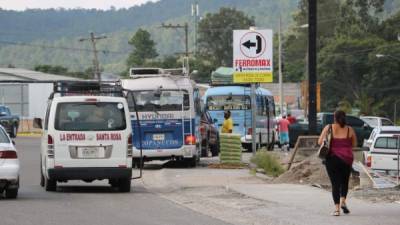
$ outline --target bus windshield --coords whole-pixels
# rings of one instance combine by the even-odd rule
[[[207,110],[247,110],[251,109],[250,98],[249,96],[244,96],[240,95],[236,96],[228,95],[223,95],[219,96],[211,96],[207,98],[207,102],[206,106]]]
[[[184,91],[170,90],[151,90],[147,91],[133,91],[128,94],[128,103],[130,111],[135,111],[132,96],[136,99],[137,110],[140,112],[159,111],[181,111],[183,105],[184,110],[188,110],[190,108],[189,103],[189,97],[188,93]]]

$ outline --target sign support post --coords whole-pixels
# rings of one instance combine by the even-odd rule
[[[256,85],[257,84],[253,83],[251,85],[251,100],[252,118],[252,152],[254,156],[256,153],[256,147],[257,143],[256,138],[257,133],[256,130],[256,109],[257,108],[256,103]]]

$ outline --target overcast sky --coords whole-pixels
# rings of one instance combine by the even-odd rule
[[[104,9],[108,9],[112,6],[119,8],[128,8],[132,6],[144,3],[150,1],[159,1],[157,0],[0,0],[0,8],[7,9],[20,10],[24,10],[27,8],[40,8],[44,9],[49,8],[57,8],[61,7],[66,8],[91,8]]]

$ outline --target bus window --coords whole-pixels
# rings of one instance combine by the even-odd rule
[[[245,96],[225,95],[226,96],[220,95],[222,96],[211,96],[207,98],[206,109],[209,110],[247,110],[251,109],[250,100],[249,96]]]
[[[182,105],[184,110],[190,110],[190,105],[189,96],[187,92],[171,90],[163,90],[156,92],[152,90],[150,91],[135,91],[129,92],[128,97],[128,103],[130,111],[134,111],[133,101],[132,97],[134,97],[136,101],[137,109],[139,112],[158,111],[182,111]]]

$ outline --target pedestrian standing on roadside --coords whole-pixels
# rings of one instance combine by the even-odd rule
[[[283,115],[282,119],[281,119],[277,122],[279,134],[280,140],[281,149],[283,150],[286,145],[287,147],[288,152],[290,150],[289,143],[289,128],[290,122],[287,120],[286,115]]]
[[[325,127],[319,137],[318,144],[321,146],[330,129],[332,137],[330,145],[330,150],[325,163],[327,172],[331,182],[333,199],[335,206],[335,210],[332,215],[335,216],[340,216],[340,207],[343,211],[343,213],[348,214],[350,212],[347,206],[346,201],[348,190],[349,179],[351,171],[354,156],[353,155],[352,149],[357,143],[356,135],[352,127],[346,125],[346,115],[344,111],[338,110],[334,112],[334,123]]]
[[[290,123],[291,124],[297,123],[296,122],[296,118],[289,113],[288,112],[287,119]]]
[[[224,112],[224,119],[221,130],[221,133],[232,133],[233,131],[233,122],[231,118],[231,112],[228,110]]]

